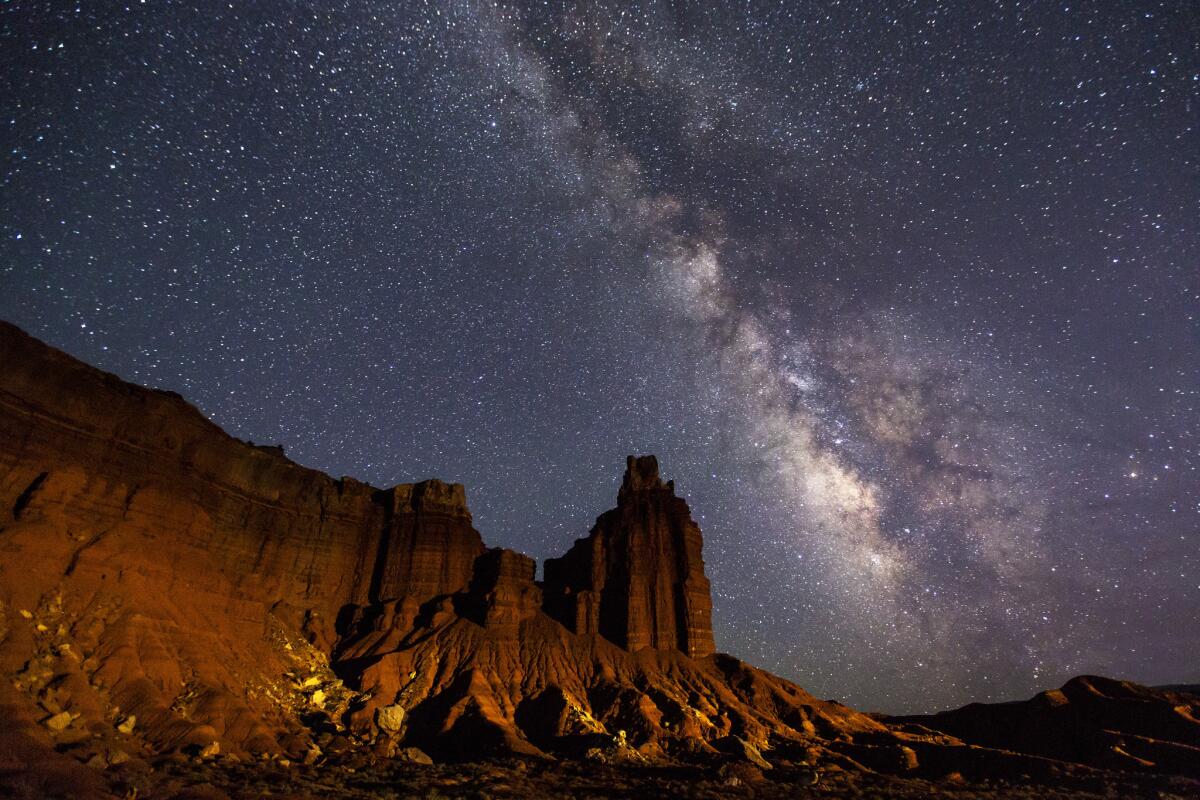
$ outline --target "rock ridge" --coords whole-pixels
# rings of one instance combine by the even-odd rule
[[[98,784],[97,772],[173,754],[196,759],[361,766],[381,759],[410,762],[507,756],[589,759],[613,764],[741,762],[757,770],[778,767],[867,771],[936,777],[950,773],[1055,775],[1067,758],[1097,768],[1193,774],[1200,743],[1200,702],[1189,696],[1095,678],[1081,679],[1018,708],[973,706],[943,715],[885,721],[824,699],[715,649],[701,531],[653,456],[629,456],[614,506],[559,558],[547,560],[541,583],[533,559],[510,549],[487,547],[472,521],[463,486],[432,479],[380,489],[348,477],[335,479],[287,460],[281,448],[255,446],[227,435],[176,394],[141,388],[94,369],[0,321],[0,717],[0,755],[0,792],[8,777],[35,786],[44,767],[70,775],[72,797]],[[1021,738],[1029,725],[1041,726],[1044,735]]]

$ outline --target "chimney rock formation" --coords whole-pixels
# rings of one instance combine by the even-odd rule
[[[577,541],[565,556],[545,562],[545,585],[548,611],[574,633],[596,633],[634,653],[644,647],[676,649],[693,657],[703,657],[714,653],[709,582],[704,573],[701,531],[692,519],[687,503],[674,495],[673,483],[662,483],[655,456],[629,457],[616,508],[600,516],[588,537]]]
[[[415,745],[443,758],[477,757],[488,752],[572,755],[589,748],[643,757],[716,752],[717,742],[734,735],[759,742],[884,729],[876,722],[726,656],[715,656],[699,529],[652,457],[630,458],[616,508],[600,516],[592,533],[547,566],[546,583],[536,583],[534,560],[508,549],[487,549],[472,523],[462,486],[434,480],[377,489],[350,478],[336,479],[286,460],[280,448],[255,446],[229,437],[175,394],[137,387],[73,359],[0,322],[0,544],[0,706],[18,746],[55,746],[89,737],[93,747],[283,754],[299,758],[331,730],[375,752]],[[41,720],[68,709],[64,731],[41,726]]]

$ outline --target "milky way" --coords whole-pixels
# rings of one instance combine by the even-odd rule
[[[655,452],[704,527],[718,645],[826,696],[880,710],[919,710],[1025,695],[1086,671],[1156,683],[1194,680],[1200,641],[1200,321],[1200,16],[1193,3],[1063,4],[852,3],[574,6],[386,3],[87,4],[15,2],[1,10],[0,315],[53,344],[133,381],[179,391],[236,436],[284,446],[298,462],[382,485],[434,475],[463,482],[484,539],[544,557],[561,554],[613,500],[625,454]]]

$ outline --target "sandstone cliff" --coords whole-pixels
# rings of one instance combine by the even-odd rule
[[[45,741],[112,753],[134,751],[273,753],[298,758],[370,745],[387,753],[412,744],[446,757],[496,750],[532,754],[596,751],[614,759],[657,757],[676,752],[712,751],[728,736],[770,747],[771,741],[884,730],[872,720],[727,657],[714,658],[708,589],[701,558],[701,538],[684,501],[659,479],[654,458],[631,459],[614,510],[601,516],[592,535],[549,569],[546,587],[534,583],[534,561],[513,551],[486,548],[472,525],[463,487],[433,480],[380,490],[349,478],[335,479],[289,462],[277,448],[260,448],[229,437],[175,394],[142,389],[80,363],[5,324],[0,327],[0,542],[0,601],[4,623],[0,667],[17,689],[7,700]]]
[[[432,480],[378,489],[349,478],[336,479],[289,462],[280,451],[233,440],[175,394],[146,390],[97,371],[0,322],[0,719],[0,790],[10,775],[51,795],[57,779],[70,797],[104,789],[97,774],[161,754],[351,765],[373,760],[474,759],[497,754],[623,762],[709,763],[731,758],[760,765],[822,766],[935,777],[948,772],[1054,774],[1060,758],[1124,769],[1187,772],[1197,747],[1196,703],[1097,683],[1065,687],[1029,712],[985,709],[886,724],[715,651],[700,531],[652,457],[630,458],[613,508],[536,582],[534,560],[508,549],[487,547],[473,526],[463,486]],[[1097,747],[1083,753],[1035,738],[1022,747],[1020,729],[1029,725],[1066,733],[1086,729]],[[963,738],[1019,751],[1024,754],[964,745]]]
[[[661,481],[657,461],[654,456],[630,457],[619,494],[617,508],[599,517],[589,537],[577,542],[563,558],[548,560],[545,567],[548,611],[575,633],[596,633],[634,653],[645,647],[676,649],[696,658],[715,652],[711,623],[711,596],[701,555],[702,537],[685,501],[674,496],[673,484]]]

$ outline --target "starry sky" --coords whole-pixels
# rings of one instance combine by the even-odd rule
[[[462,482],[484,540],[543,558],[563,553],[613,501],[627,453],[655,453],[703,527],[718,646],[798,682],[814,693],[878,711],[918,711],[1023,696],[1088,672],[1158,683],[1200,680],[1200,15],[1196,3],[930,2],[527,4],[385,2],[15,2],[0,5],[0,316],[82,359],[139,383],[178,391],[237,437],[283,446],[299,463],[383,485],[435,476]]]

